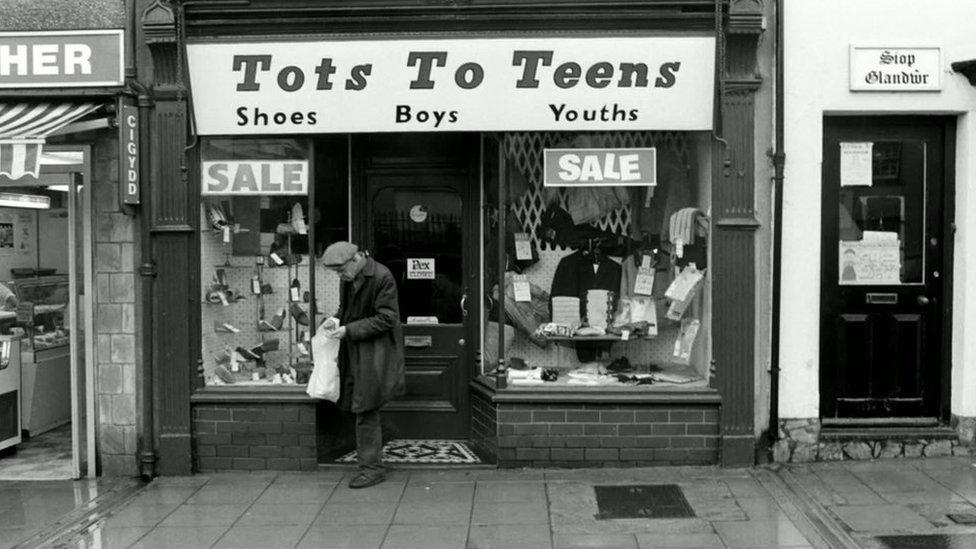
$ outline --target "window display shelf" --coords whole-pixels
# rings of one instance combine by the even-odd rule
[[[647,336],[631,337],[626,340],[623,340],[620,335],[610,334],[597,336],[587,336],[583,335],[571,336],[548,336],[544,338],[548,341],[555,342],[614,342],[625,341],[646,340],[653,340],[656,336]]]

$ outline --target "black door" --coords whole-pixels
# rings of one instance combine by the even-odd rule
[[[949,280],[951,273],[947,224],[952,213],[946,191],[947,141],[952,139],[951,125],[944,119],[905,117],[825,118],[822,182],[821,365],[821,416],[826,420],[833,418],[937,419],[944,416],[948,390],[948,362]]]
[[[468,393],[473,364],[472,323],[479,318],[477,294],[477,274],[478,240],[476,234],[477,209],[476,194],[477,136],[436,136],[397,134],[364,137],[353,142],[363,192],[359,197],[364,242],[377,260],[387,266],[397,280],[401,318],[404,324],[406,360],[406,396],[385,406],[383,415],[393,421],[401,438],[465,438],[469,435],[470,409]]]

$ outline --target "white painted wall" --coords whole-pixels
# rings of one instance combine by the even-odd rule
[[[976,417],[976,290],[965,290],[976,285],[976,227],[969,229],[968,222],[976,222],[976,166],[969,161],[976,135],[972,114],[976,108],[976,89],[962,76],[951,71],[951,62],[976,58],[976,45],[970,24],[976,20],[976,0],[856,0],[783,0],[785,45],[785,148],[786,156],[783,211],[782,296],[780,343],[781,391],[778,410],[782,418],[819,417],[819,388],[820,191],[822,140],[822,117],[826,114],[882,114],[887,113],[958,114],[956,157],[956,218],[953,312],[952,371],[952,414]],[[897,92],[850,92],[848,77],[849,47],[853,42],[896,46],[931,45],[941,47],[944,68],[942,92],[919,93]]]

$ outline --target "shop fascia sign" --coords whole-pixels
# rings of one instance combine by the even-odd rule
[[[235,135],[317,133],[446,131],[711,130],[715,38],[711,36],[509,38],[221,43],[193,43],[186,45],[196,127],[200,135]]]
[[[308,191],[309,165],[308,160],[208,160],[201,163],[201,195],[257,196],[276,195],[306,195]]]
[[[941,49],[937,47],[903,47],[852,45],[850,49],[850,91],[941,91]]]
[[[85,31],[27,32],[0,32],[0,88],[121,86],[123,82],[123,30],[90,30]]]
[[[656,148],[597,148],[595,149],[544,149],[544,187],[595,186],[656,186]]]

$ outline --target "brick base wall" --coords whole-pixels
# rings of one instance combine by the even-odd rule
[[[719,414],[717,405],[643,404],[583,404],[505,403],[497,403],[497,457],[499,467],[553,466],[560,467],[578,467],[713,464],[718,462],[719,432]]]
[[[196,403],[192,409],[195,470],[199,472],[218,470],[314,470],[317,466],[316,408],[314,403]]]
[[[472,391],[471,396],[472,415],[471,420],[471,443],[480,454],[483,460],[490,461],[496,461],[498,452],[498,443],[496,413],[496,409],[489,396],[479,391]]]

